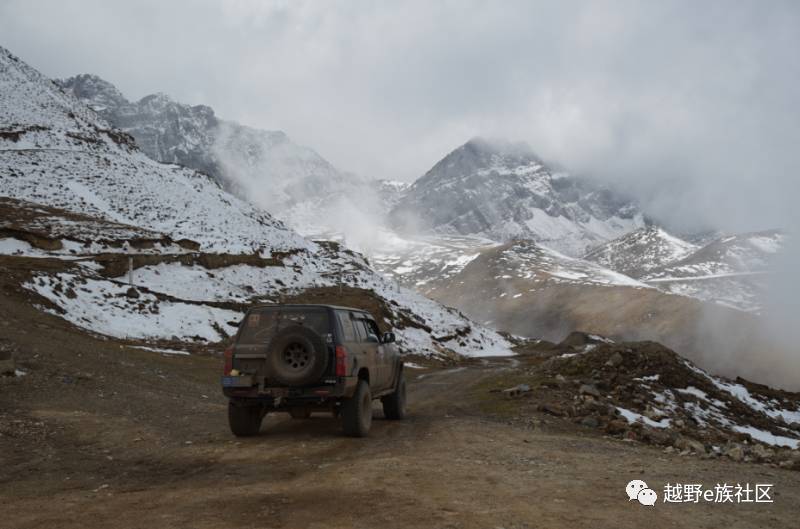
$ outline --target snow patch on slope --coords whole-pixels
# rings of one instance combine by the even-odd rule
[[[129,286],[118,282],[87,278],[73,274],[61,273],[54,276],[41,275],[25,286],[57,304],[63,312],[57,312],[50,309],[46,311],[57,315],[78,326],[103,334],[123,339],[146,339],[199,340],[207,342],[217,342],[226,337],[219,330],[225,330],[230,335],[236,328],[230,323],[239,321],[241,315],[236,312],[203,305],[159,300],[155,295],[143,292],[136,298],[125,296]],[[73,289],[68,292],[62,285],[72,285],[67,287]]]

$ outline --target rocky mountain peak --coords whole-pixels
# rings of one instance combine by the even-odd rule
[[[66,91],[75,95],[78,99],[88,103],[90,107],[97,111],[103,111],[107,109],[114,109],[130,103],[124,96],[114,85],[96,75],[90,74],[80,74],[63,80],[55,81],[59,86]]]
[[[570,255],[581,255],[587,248],[644,225],[644,221],[636,206],[624,196],[587,179],[556,173],[541,161],[528,144],[475,137],[449,153],[411,186],[391,212],[389,221],[403,231],[414,230],[450,235],[476,235],[500,242],[528,238]]]
[[[533,171],[543,168],[543,164],[526,143],[513,143],[505,140],[491,139],[480,137],[474,137],[448,154],[412,186],[418,188],[440,184],[444,181],[452,181],[477,174],[486,175],[493,173],[498,175],[521,172],[526,170]],[[548,176],[543,171],[542,176]]]
[[[173,116],[177,115],[189,119],[199,119],[207,122],[212,126],[216,124],[216,118],[214,110],[210,106],[204,105],[190,105],[178,102],[168,95],[162,92],[156,92],[156,93],[145,96],[136,103],[139,112],[149,113],[154,115],[163,114],[167,114]]]

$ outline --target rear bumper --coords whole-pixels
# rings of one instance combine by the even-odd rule
[[[321,405],[344,398],[350,398],[355,391],[358,381],[357,377],[337,377],[336,383],[302,387],[272,387],[257,383],[255,377],[245,376],[241,377],[222,377],[223,394],[230,399],[254,401],[273,407],[286,407],[296,405]]]

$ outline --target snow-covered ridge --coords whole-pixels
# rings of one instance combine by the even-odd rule
[[[595,262],[605,267],[633,277],[641,277],[648,272],[665,265],[683,259],[698,249],[696,245],[682,240],[668,233],[662,228],[655,226],[648,226],[629,233],[617,239],[608,242],[593,249],[585,255],[584,259]]]
[[[497,246],[496,242],[487,239],[476,237],[435,235],[412,237],[403,237],[389,230],[385,230],[380,233],[381,246],[373,251],[369,257],[375,268],[383,274],[410,287],[424,291],[430,283],[440,282],[448,279],[459,273],[484,250]]]
[[[563,255],[556,251],[526,240],[527,241],[515,241],[491,251],[493,261],[498,264],[493,270],[495,280],[513,280],[520,279],[543,283],[588,284],[602,286],[625,286],[639,288],[650,288],[645,284],[627,276],[588,261]],[[476,262],[475,267],[482,265]]]
[[[631,233],[593,249],[585,258],[636,278],[663,291],[695,298],[750,312],[758,312],[761,307],[771,262],[776,253],[780,252],[787,236],[778,230],[719,236],[701,247],[666,233],[662,228],[651,226]]]
[[[711,242],[684,258],[675,260],[653,270],[645,276],[646,280],[669,278],[683,278],[743,274],[768,271],[772,258],[784,247],[786,235],[779,230],[766,231],[723,236]]]
[[[111,221],[165,233],[175,240],[190,239],[199,243],[204,250],[225,250],[230,252],[279,251],[300,248],[314,249],[313,245],[261,210],[226,193],[205,175],[177,166],[161,164],[147,157],[133,145],[119,140],[121,136],[86,107],[4,49],[0,49],[0,110],[9,112],[11,123],[1,125],[6,134],[0,136],[0,181],[4,195],[65,209],[77,213],[85,213]]]

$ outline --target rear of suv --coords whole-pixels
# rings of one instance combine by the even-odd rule
[[[406,391],[402,361],[395,345],[395,335],[390,332],[381,334],[374,318],[369,313],[359,309],[326,305],[265,305],[251,308],[245,315],[233,344],[225,352],[225,365],[222,380],[223,393],[229,398],[228,414],[231,431],[237,436],[250,436],[258,433],[264,416],[270,412],[288,412],[294,419],[308,418],[312,412],[327,411],[341,418],[344,431],[348,435],[362,437],[368,434],[372,419],[372,401],[380,398],[386,418],[396,420],[403,419],[406,413]]]

